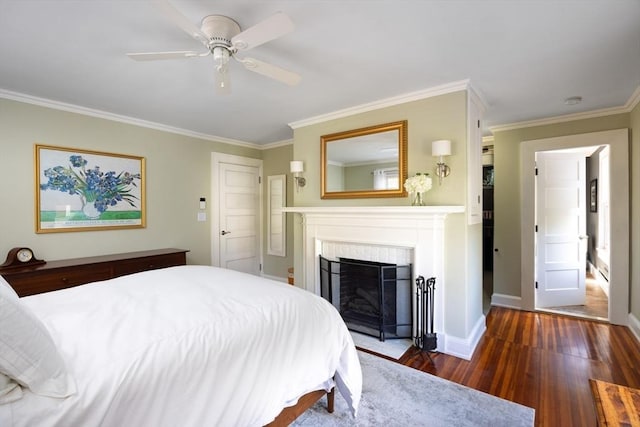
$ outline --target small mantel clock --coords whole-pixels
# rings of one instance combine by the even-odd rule
[[[46,263],[46,261],[37,259],[33,252],[30,248],[22,247],[17,247],[10,250],[4,263],[0,265],[0,270],[16,268],[30,266],[38,265]]]

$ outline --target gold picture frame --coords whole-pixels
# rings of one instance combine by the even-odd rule
[[[146,227],[145,182],[145,158],[143,157],[72,148],[35,144],[35,217],[36,233],[47,233],[141,228]]]

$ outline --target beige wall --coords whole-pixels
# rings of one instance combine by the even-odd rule
[[[410,177],[417,172],[427,172],[433,177],[437,159],[431,156],[431,141],[441,139],[451,139],[453,143],[453,155],[446,159],[453,171],[440,187],[434,179],[434,188],[426,194],[427,203],[431,205],[465,205],[466,174],[466,92],[461,91],[453,93],[411,102],[299,128],[294,130],[294,148],[293,155],[295,159],[304,161],[307,186],[294,196],[294,206],[334,205],[338,206],[355,205],[409,205],[409,198],[385,198],[330,200],[321,200],[320,195],[320,139],[321,135],[403,120],[408,120],[408,171]]]
[[[262,152],[264,178],[263,183],[264,205],[263,209],[264,215],[265,233],[263,253],[264,251],[264,263],[263,274],[280,278],[286,278],[288,273],[288,268],[293,266],[293,213],[287,213],[286,226],[286,256],[282,257],[267,254],[267,233],[266,235],[268,216],[267,206],[268,200],[268,183],[267,176],[274,175],[286,174],[286,206],[291,206],[295,187],[292,176],[289,172],[289,161],[292,160],[293,144],[267,149]]]
[[[541,126],[494,132],[494,164],[495,170],[494,203],[494,247],[499,251],[494,253],[494,293],[502,295],[517,297],[521,297],[521,270],[520,266],[521,254],[521,234],[520,190],[522,175],[520,168],[520,145],[522,141],[625,128],[630,128],[630,114],[617,114],[608,116]],[[636,233],[640,222],[638,214],[638,150],[631,148],[631,203],[632,207],[631,226],[632,233]],[[632,279],[631,294],[638,293],[638,265],[636,252],[635,264],[631,258],[631,275]],[[638,138],[632,129],[632,142],[637,146]],[[634,115],[638,115],[636,106]]]
[[[324,200],[320,199],[320,139],[322,135],[403,120],[408,120],[408,173],[411,177],[417,172],[428,173],[434,178],[432,190],[425,194],[427,205],[466,205],[467,167],[467,91],[460,91],[380,109],[294,129],[293,159],[304,161],[307,186],[299,193],[295,193],[293,206],[365,206],[410,205],[409,197]],[[445,295],[445,327],[448,335],[466,339],[482,316],[481,262],[481,224],[467,226],[465,213],[448,216],[446,224],[446,248],[448,261],[445,267],[446,289],[439,288]],[[452,139],[452,155],[445,159],[451,168],[451,175],[439,186],[433,173],[438,159],[431,157],[431,140]],[[302,251],[300,218],[295,221],[295,257],[296,281],[302,280]]]
[[[210,153],[216,151],[260,159],[262,153],[257,150],[169,133],[123,123],[7,100],[0,98],[0,178],[3,183],[2,207],[0,211],[0,254],[6,254],[11,247],[22,246],[32,247],[39,258],[50,260],[168,247],[189,249],[188,264],[211,264],[210,235],[211,203],[207,204],[208,222],[196,222],[199,197],[211,200]],[[34,205],[35,178],[34,167],[34,147],[35,143],[142,156],[146,158],[146,177],[147,227],[142,229],[35,234]]]

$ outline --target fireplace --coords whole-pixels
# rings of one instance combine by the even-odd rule
[[[331,260],[343,258],[358,259],[401,265],[411,265],[413,277],[411,281],[413,300],[415,291],[414,281],[418,275],[437,278],[439,292],[434,293],[434,307],[433,330],[438,334],[437,351],[469,359],[484,329],[484,316],[470,326],[471,331],[451,336],[445,328],[445,318],[452,329],[465,322],[467,295],[463,292],[459,292],[460,282],[452,282],[450,287],[445,268],[445,256],[464,256],[463,249],[456,252],[453,248],[466,246],[456,240],[445,245],[445,219],[451,214],[455,219],[455,226],[464,226],[464,206],[310,206],[282,208],[286,212],[296,212],[296,223],[300,225],[300,240],[295,242],[296,257],[294,266],[304,288],[321,296],[321,276],[319,255]],[[413,329],[416,334],[416,310],[413,306]],[[459,260],[450,259],[451,266]],[[458,234],[453,233],[454,240]]]
[[[411,279],[412,278],[411,265],[399,265],[388,263],[347,258],[342,257],[336,260],[331,260],[319,255],[321,296],[331,302],[339,312],[350,330],[378,337],[381,341],[394,338],[410,338],[412,334]]]

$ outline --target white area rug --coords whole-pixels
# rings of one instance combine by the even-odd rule
[[[379,354],[382,354],[397,360],[413,345],[412,340],[408,339],[387,339],[382,343],[378,338],[362,334],[354,331],[350,331],[355,345],[356,347],[372,351]]]
[[[359,355],[363,371],[363,392],[356,419],[352,416],[342,396],[337,391],[335,398],[335,410],[332,415],[326,411],[326,398],[323,398],[296,420],[291,426],[306,427],[358,426],[378,426],[393,427],[397,426],[462,427],[530,427],[534,425],[535,411],[531,408],[521,405],[448,381],[389,360],[359,351]]]

